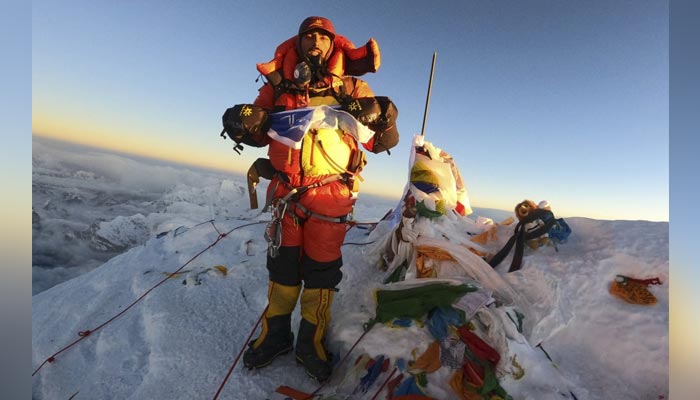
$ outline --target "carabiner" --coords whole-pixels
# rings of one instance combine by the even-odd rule
[[[282,229],[281,225],[287,206],[287,201],[283,199],[275,199],[272,204],[273,208],[271,221],[268,224],[265,230],[264,237],[268,244],[268,253],[271,258],[276,258],[279,254],[279,247],[281,246],[282,236]]]

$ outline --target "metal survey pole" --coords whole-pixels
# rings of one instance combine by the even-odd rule
[[[436,60],[436,52],[434,52],[432,60],[429,83],[426,101],[423,122],[421,132],[421,136],[424,136],[426,123],[427,119],[431,94],[432,85]]]

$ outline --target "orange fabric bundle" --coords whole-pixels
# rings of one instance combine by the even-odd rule
[[[433,268],[432,263],[427,260],[425,255],[419,252],[416,257],[416,262],[417,278],[433,278],[437,277],[437,271]]]
[[[480,244],[485,245],[491,240],[495,240],[497,239],[497,235],[496,228],[494,227],[492,228],[487,230],[475,236],[470,239],[472,242]]]
[[[618,275],[612,283],[609,290],[611,294],[622,299],[628,303],[642,305],[653,305],[657,303],[656,297],[647,289],[648,283],[646,283],[654,280],[638,280],[633,278],[629,278],[621,275]]]
[[[428,346],[425,352],[412,363],[410,365],[409,371],[413,374],[421,372],[431,373],[437,370],[441,367],[440,358],[440,349],[439,342],[435,341]]]
[[[416,246],[416,251],[420,254],[422,254],[430,258],[443,261],[455,261],[455,260],[450,253],[440,248],[429,246]]]
[[[456,261],[449,252],[439,248],[430,246],[416,246],[417,255],[416,258],[417,278],[432,278],[437,276],[437,272],[431,265],[426,258],[439,261]]]

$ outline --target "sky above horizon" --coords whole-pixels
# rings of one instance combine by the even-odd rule
[[[338,32],[360,46],[373,36],[381,47],[382,66],[376,74],[363,75],[377,95],[387,95],[398,105],[401,142],[391,155],[368,155],[364,191],[398,198],[406,181],[410,138],[420,132],[433,50],[438,54],[425,138],[452,154],[468,187],[472,206],[507,209],[524,199],[549,200],[556,215],[610,219],[668,220],[668,77],[668,2],[659,1],[598,1],[582,3],[552,1],[437,1],[429,6],[424,2],[354,2],[352,11],[343,2],[300,2],[164,1],[131,2],[35,0],[32,9],[32,129],[34,134],[210,168],[243,171],[266,150],[246,148],[241,157],[231,150],[232,142],[219,138],[223,110],[238,103],[252,102],[260,86],[254,64],[270,60],[277,45],[296,33],[299,23],[310,14],[332,19]]]

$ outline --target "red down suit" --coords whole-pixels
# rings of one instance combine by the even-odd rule
[[[334,288],[343,277],[339,269],[342,265],[341,246],[345,238],[346,226],[339,218],[344,218],[352,210],[356,195],[351,181],[338,180],[310,189],[289,203],[282,221],[282,239],[279,254],[276,258],[267,257],[271,281],[290,286],[297,285],[303,280],[306,288]],[[350,41],[340,35],[336,35],[326,61],[326,74],[315,82],[311,90],[281,91],[279,81],[293,81],[294,68],[301,60],[297,52],[298,36],[293,37],[279,45],[272,61],[256,65],[258,69],[269,81],[261,88],[254,104],[269,111],[280,111],[324,105],[337,105],[339,97],[361,98],[375,96],[366,82],[348,74],[349,69],[355,75],[376,71],[380,63],[378,46],[372,38],[364,47],[355,48]],[[322,181],[331,176],[346,173],[359,158],[364,165],[364,156],[359,154],[362,150],[353,136],[338,129],[314,129],[306,133],[298,150],[267,136],[261,139],[268,147],[268,156],[273,167],[278,172],[268,187],[268,199],[281,199],[294,188],[305,187]],[[373,137],[361,146],[372,151]]]

